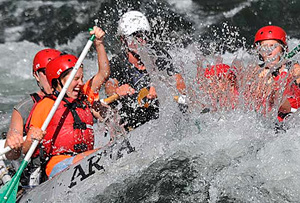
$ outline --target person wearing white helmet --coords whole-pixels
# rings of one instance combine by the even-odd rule
[[[131,35],[136,32],[146,32],[144,31],[150,32],[151,30],[151,28],[148,20],[145,15],[138,11],[130,11],[126,13],[125,13],[119,21],[118,26],[117,35],[120,36],[125,36],[127,37]]]
[[[148,20],[145,15],[138,11],[129,11],[124,14],[119,21],[118,24],[117,36],[120,37],[122,45],[121,53],[114,57],[110,60],[111,72],[110,78],[106,83],[106,94],[109,96],[116,93],[122,98],[115,102],[111,105],[117,107],[121,118],[120,124],[124,124],[125,129],[128,131],[133,129],[153,119],[157,119],[159,115],[159,103],[155,88],[152,86],[150,77],[138,51],[139,46],[151,45],[151,49],[155,52],[156,59],[155,64],[159,71],[166,71],[168,75],[176,80],[176,86],[180,94],[185,94],[185,85],[182,77],[174,68],[171,62],[171,58],[168,52],[155,44],[150,44],[149,35],[151,32],[151,28]]]

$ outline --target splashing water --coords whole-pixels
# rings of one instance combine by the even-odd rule
[[[121,1],[117,0],[102,4],[88,1],[73,2],[69,5],[61,1],[47,4],[41,7],[23,1],[29,8],[23,9],[14,4],[25,20],[12,11],[10,18],[16,21],[24,20],[24,27],[9,25],[10,21],[6,21],[4,43],[0,48],[3,52],[1,88],[1,126],[6,127],[10,116],[5,116],[13,104],[21,100],[23,94],[35,91],[35,83],[30,79],[30,62],[22,59],[33,58],[34,54],[44,46],[21,41],[27,37],[32,41],[42,44],[56,46],[60,49],[67,50],[72,53],[78,53],[87,35],[79,32],[86,29],[92,18],[99,14],[99,23],[106,26],[109,51],[113,54],[119,48],[114,37],[116,21],[125,10],[143,8],[151,19],[151,25],[156,26],[154,38],[165,44],[172,58],[172,62],[183,75],[186,83],[189,109],[187,114],[182,115],[172,97],[178,94],[174,82],[167,76],[156,72],[151,58],[142,53],[142,57],[150,71],[153,82],[156,86],[161,105],[160,118],[149,122],[129,134],[135,138],[131,144],[141,150],[127,157],[111,164],[107,170],[108,177],[104,180],[111,184],[99,192],[96,188],[102,188],[101,180],[85,185],[80,185],[80,190],[85,192],[56,197],[57,201],[67,198],[69,202],[75,199],[84,202],[248,202],[296,202],[300,200],[299,153],[300,148],[299,131],[299,114],[294,114],[285,125],[287,129],[286,133],[274,134],[274,123],[280,103],[285,97],[283,87],[288,86],[287,76],[277,83],[269,80],[272,70],[264,72],[262,68],[258,68],[259,60],[256,53],[252,53],[243,49],[245,41],[239,34],[239,28],[220,22],[225,17],[230,17],[234,20],[243,18],[239,15],[248,9],[239,11],[224,8],[229,1],[225,1],[221,11],[217,8],[210,14],[204,6],[207,1],[195,2],[188,1],[183,11],[191,11],[188,15],[196,21],[197,33],[215,29],[213,25],[216,20],[221,24],[209,37],[202,37],[203,41],[197,41],[189,35],[193,30],[189,19],[171,9],[167,9],[168,3],[164,1],[158,6],[156,1],[150,3],[142,1],[137,5],[132,1]],[[232,82],[223,77],[204,77],[206,67],[222,63],[230,66],[226,73],[235,72],[238,96],[231,91]],[[101,122],[96,135],[102,142],[103,132],[108,129],[110,133],[118,135],[122,130],[117,124],[119,119],[115,116],[107,127]],[[56,19],[39,18],[38,27],[32,21],[34,11],[41,16],[53,17],[58,13],[73,13],[76,17],[63,15]],[[254,9],[267,1],[236,1],[240,7]],[[97,64],[94,55],[84,61],[87,68],[88,78],[92,75]],[[8,43],[17,37],[11,35],[17,31],[9,28],[18,28],[17,38],[20,42]],[[9,68],[16,61],[18,65],[18,71]],[[272,93],[272,85],[279,85],[278,91]],[[290,41],[294,45],[299,44],[299,40],[295,39]],[[25,58],[17,58],[23,53],[27,52]],[[12,52],[7,52],[8,45],[12,47]],[[12,81],[16,81],[17,86],[10,86]],[[177,19],[173,23],[166,19]],[[74,31],[68,32],[72,27],[76,27]],[[265,74],[265,77],[259,78],[259,74]],[[49,29],[57,32],[50,34]],[[164,29],[164,25],[168,25],[168,29]],[[54,13],[49,11],[57,8]],[[209,22],[208,28],[204,22]],[[169,0],[170,5],[175,1]],[[22,35],[21,30],[27,31]],[[63,22],[68,21],[67,26]],[[287,22],[287,18],[282,20]]]
[[[300,180],[298,174],[300,161],[297,155],[299,148],[299,134],[295,125],[298,119],[297,114],[290,119],[289,131],[284,134],[275,134],[274,127],[274,122],[277,118],[277,113],[282,100],[286,98],[283,93],[288,84],[288,75],[278,81],[271,81],[272,72],[268,71],[264,77],[258,77],[265,69],[259,68],[257,55],[250,56],[245,50],[242,57],[233,59],[230,68],[224,74],[234,72],[236,79],[237,95],[232,90],[232,81],[225,77],[204,77],[207,66],[223,63],[222,56],[204,56],[199,50],[195,51],[195,45],[188,48],[172,50],[183,57],[177,57],[173,62],[183,68],[185,76],[188,92],[189,115],[183,115],[174,108],[174,104],[168,95],[176,93],[173,83],[162,73],[155,70],[152,59],[147,56],[149,49],[141,49],[141,56],[152,77],[153,83],[157,85],[159,98],[163,101],[159,121],[150,122],[147,132],[150,140],[155,138],[144,145],[145,153],[156,154],[153,150],[147,150],[147,144],[163,146],[159,151],[159,158],[153,164],[126,180],[126,184],[121,184],[108,191],[107,195],[100,196],[97,200],[108,201],[125,201],[154,202],[165,201],[180,202],[184,201],[193,202],[205,201],[218,202],[245,202],[249,201],[260,202],[287,201],[297,201],[300,188],[296,186]],[[203,113],[204,108],[210,109],[210,113]],[[138,133],[145,133],[143,126]],[[277,87],[276,92],[272,91],[271,87]],[[117,192],[116,196],[112,197],[112,191]],[[172,118],[172,122],[165,118]]]

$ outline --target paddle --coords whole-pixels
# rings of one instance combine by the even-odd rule
[[[103,99],[102,99],[99,101],[105,104],[109,104],[118,99],[119,99],[119,95],[115,94],[107,98]],[[12,149],[8,146],[4,148],[5,149],[0,150],[0,160],[7,160],[6,155],[5,157],[5,153],[9,152]],[[24,136],[24,141],[26,138],[26,136]],[[4,140],[1,140],[5,142],[5,138]],[[1,145],[0,147],[1,149]],[[3,146],[2,147],[3,149]]]
[[[103,99],[102,99],[99,101],[105,104],[109,104],[118,99],[119,99],[119,95],[117,94],[113,94],[113,95],[107,98]]]
[[[99,100],[101,101],[101,102],[105,104],[109,104],[118,99],[119,97],[119,95],[115,94],[107,98]],[[12,149],[8,146],[4,148],[5,149],[0,150],[0,160],[6,160],[5,152],[6,153],[8,152]],[[26,135],[24,138],[25,141],[26,137]],[[1,140],[5,142],[5,138],[4,140]],[[1,145],[0,147],[1,149]],[[3,146],[2,147],[3,149]]]
[[[149,90],[146,88],[142,88],[138,94],[137,99],[139,105],[143,106],[142,104],[142,100],[146,98],[146,97],[149,93]],[[117,94],[113,94],[113,95],[107,98],[103,99],[102,99],[99,101],[105,104],[109,104],[118,99],[119,99],[120,96]],[[146,104],[143,105],[147,108],[149,105],[146,101]]]
[[[28,164],[29,161],[36,148],[40,141],[34,140],[30,148],[20,166],[18,170],[12,179],[12,180],[7,183],[1,188],[0,193],[0,202],[15,202],[16,200],[16,196],[19,182],[21,174]],[[41,128],[41,130],[45,131],[53,116],[60,103],[64,96],[77,71],[80,67],[81,64],[88,52],[96,36],[92,35],[89,39],[82,52],[71,73],[62,90],[58,96],[51,110],[43,124]]]
[[[285,58],[289,59],[293,57],[298,53],[300,52],[300,45],[297,46],[290,52],[285,55]]]
[[[4,159],[5,160],[6,159],[5,154],[6,153],[10,151],[12,149],[8,146],[3,149],[3,148],[2,149],[1,151],[0,149],[0,156],[2,160]],[[4,147],[5,139],[0,141],[4,142],[2,147],[3,147]]]

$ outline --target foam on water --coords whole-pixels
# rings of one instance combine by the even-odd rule
[[[173,84],[163,84],[159,80],[165,78],[160,75],[159,77],[154,76],[154,80],[159,84],[157,90],[159,96],[162,100],[162,112],[158,121],[154,121],[140,128],[138,133],[147,134],[148,141],[143,146],[145,156],[155,156],[160,168],[168,167],[168,162],[185,159],[192,160],[199,163],[192,166],[197,175],[190,182],[178,171],[180,181],[186,181],[184,188],[186,196],[182,198],[182,193],[173,192],[170,198],[179,203],[186,198],[192,202],[208,200],[214,202],[225,200],[242,202],[249,201],[262,202],[285,201],[296,201],[299,197],[299,167],[300,161],[298,157],[300,142],[298,129],[295,125],[299,120],[299,116],[295,115],[290,121],[295,124],[285,133],[275,135],[273,118],[265,118],[251,110],[235,109],[199,115],[198,109],[189,109],[192,113],[184,116],[175,109],[170,99],[166,99],[170,93],[175,92],[169,87]],[[177,57],[174,64],[184,64],[184,72],[187,79],[195,76],[192,70],[196,68],[195,61],[197,53],[191,48],[178,51],[183,58]],[[139,177],[133,177],[129,180],[130,184],[137,185],[142,184],[140,178],[146,174],[158,175],[157,169],[150,166],[142,171],[138,169],[135,174]],[[164,193],[149,191],[141,197],[143,202],[151,201],[157,194],[160,200],[169,195],[170,191],[166,190]],[[230,62],[230,58],[234,59],[239,55],[246,56],[242,59],[251,58],[248,53],[243,53],[242,49],[235,53],[226,53],[221,56]],[[190,189],[198,187],[202,187],[197,192]],[[122,188],[118,188],[124,193],[128,188]],[[160,188],[160,184],[155,182],[157,189]],[[172,168],[165,168],[170,174]],[[131,198],[120,195],[118,198]],[[173,187],[178,186],[175,180]],[[160,90],[167,87],[168,91]],[[152,149],[147,149],[149,144]],[[151,63],[145,64],[151,67]],[[139,160],[136,156],[133,160]],[[146,56],[145,60],[150,60]],[[194,80],[186,80],[190,82]]]
[[[273,129],[265,126],[266,120],[262,119],[255,113],[245,113],[237,111],[199,115],[195,112],[183,117],[181,112],[174,111],[173,103],[167,103],[162,108],[161,117],[140,127],[138,131],[131,132],[129,136],[135,136],[131,144],[139,149],[136,153],[132,153],[129,157],[119,160],[110,165],[108,171],[115,176],[109,177],[106,181],[113,183],[110,187],[106,188],[104,193],[100,192],[95,188],[102,186],[96,183],[93,187],[98,196],[92,200],[85,196],[81,196],[82,200],[88,199],[94,202],[100,201],[105,202],[118,201],[122,200],[126,202],[133,201],[145,202],[171,199],[175,202],[187,201],[192,202],[206,201],[217,202],[223,200],[243,202],[251,201],[260,202],[268,202],[289,200],[296,201],[299,196],[299,188],[297,184],[300,180],[298,174],[300,161],[298,157],[300,140],[299,133],[289,132],[275,135]],[[83,185],[89,189],[89,185]]]
[[[187,114],[182,115],[172,97],[178,93],[173,82],[162,74],[153,76],[153,80],[157,85],[157,92],[161,102],[160,119],[152,121],[131,132],[130,136],[134,137],[131,144],[140,150],[123,159],[111,162],[102,180],[111,183],[106,189],[98,182],[80,185],[80,189],[88,193],[75,194],[70,192],[69,196],[57,197],[57,202],[61,199],[71,201],[75,199],[84,202],[214,202],[297,202],[300,198],[300,178],[299,174],[300,162],[299,153],[300,147],[299,114],[295,113],[290,119],[285,133],[275,134],[273,121],[271,117],[266,118],[253,110],[241,107],[224,109],[219,111],[201,114],[201,108],[191,103],[195,101],[210,102],[199,96],[194,98],[188,91],[190,108]],[[21,34],[26,27],[26,23],[5,28],[5,35],[6,43],[0,45],[1,60],[0,71],[0,129],[5,129],[9,122],[12,106],[21,100],[27,94],[38,89],[31,75],[31,64],[35,53],[46,47],[25,41],[19,42],[7,42],[21,39]],[[170,51],[176,67],[183,75],[190,90],[200,89],[194,84],[199,61],[203,68],[221,61],[230,65],[238,60],[242,61],[244,71],[252,61],[253,57],[241,47],[232,52],[224,51],[215,52],[218,45],[215,40],[210,41],[209,51],[214,54],[204,54],[200,48],[202,42],[195,42],[185,46],[174,45]],[[187,12],[186,16],[194,21],[196,29],[201,30],[225,18],[231,18],[255,1],[245,1],[227,11],[207,13],[199,10],[199,5],[194,1],[180,1],[168,0],[169,4],[173,5],[176,12],[183,14]],[[89,35],[80,33],[62,45],[56,45],[58,49],[67,51],[71,53],[79,53]],[[22,0],[15,15],[21,15],[23,8],[38,8],[42,5],[52,5],[56,8],[64,5],[63,1],[48,2],[36,1],[27,2]],[[84,61],[85,69],[85,81],[97,71],[97,61],[94,52]],[[239,36],[221,26],[231,37],[221,39],[232,45]],[[300,40],[292,38],[288,41],[290,49],[299,44]],[[69,1],[71,5],[78,6],[78,1]],[[78,17],[76,21],[82,23],[84,18]],[[103,131],[95,135],[99,138],[103,136]],[[151,62],[144,56],[151,68]],[[300,59],[298,54],[294,59]]]
[[[300,161],[299,157],[300,143],[299,133],[296,128],[289,129],[286,133],[275,134],[273,127],[269,127],[268,120],[262,118],[254,112],[245,113],[237,110],[226,112],[211,113],[199,115],[196,111],[184,116],[173,108],[174,103],[168,102],[163,105],[160,118],[140,127],[138,131],[131,132],[129,136],[136,136],[131,144],[139,149],[136,153],[132,153],[129,157],[122,159],[111,165],[108,170],[116,177],[110,177],[108,181],[114,183],[103,192],[98,193],[98,197],[92,200],[106,202],[123,200],[127,202],[132,201],[146,202],[172,199],[173,202],[180,202],[184,201],[193,202],[205,201],[218,202],[223,200],[241,202],[253,201],[258,202],[278,202],[287,201],[296,202],[299,197],[299,167]]]
[[[97,194],[97,198],[90,199],[90,194],[80,196],[82,203],[87,200],[107,202],[124,200],[146,202],[160,200],[178,202],[186,201],[193,202],[206,201],[217,202],[222,200],[243,202],[248,201],[262,202],[283,201],[297,201],[299,197],[300,183],[299,170],[300,159],[298,155],[300,150],[299,127],[299,116],[295,115],[291,120],[292,124],[287,132],[282,134],[275,134],[271,120],[265,119],[253,111],[246,112],[241,109],[235,109],[200,115],[198,107],[191,106],[188,114],[184,115],[178,110],[177,105],[172,99],[172,95],[177,93],[173,87],[174,83],[160,75],[160,77],[153,76],[158,85],[157,92],[161,101],[161,108],[160,119],[151,121],[129,134],[137,138],[132,142],[132,146],[139,146],[140,150],[128,157],[111,163],[109,167],[109,174],[116,174],[105,178],[113,184],[105,189],[105,193],[101,193],[95,188],[101,188],[100,184],[79,186],[84,190],[88,188],[90,192]],[[8,78],[13,78],[20,84],[24,81],[31,82],[32,88],[36,88],[29,70],[31,62],[21,57],[24,52],[32,55],[43,47],[26,42],[20,43],[6,43],[5,47],[9,47],[8,58],[3,57],[4,64],[1,69]],[[170,52],[174,59],[174,63],[184,74],[188,87],[192,86],[197,66],[196,62],[201,54],[193,44],[185,48],[174,49]],[[237,56],[244,59],[251,58],[243,49],[233,53],[225,53],[220,57],[229,65]],[[87,72],[93,72],[97,66],[96,59],[92,57],[84,61]],[[208,56],[206,59],[208,64],[215,62],[215,56]],[[18,64],[19,68],[17,72],[10,68],[11,63]],[[70,197],[56,197],[60,199],[79,199],[78,195]],[[18,101],[21,97],[15,96],[11,95],[9,99]],[[4,125],[8,122],[8,118],[2,116]],[[3,86],[10,81],[2,80]],[[95,136],[104,136],[101,132]],[[130,192],[133,188],[135,193]],[[144,188],[138,191],[137,188]]]

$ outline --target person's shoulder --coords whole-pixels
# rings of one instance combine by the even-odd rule
[[[29,103],[33,103],[33,102],[32,98],[28,95],[22,99],[17,105],[23,105]]]
[[[289,66],[288,64],[287,67],[288,65],[287,69],[292,71],[292,75],[295,76],[300,76],[300,67],[299,63],[294,61],[292,64],[292,65]]]
[[[18,110],[19,109],[24,108],[22,107],[33,106],[34,104],[34,103],[32,99],[29,95],[26,95],[26,97],[22,99],[19,103],[14,106],[14,109]]]
[[[52,106],[53,107],[55,100],[52,99],[48,97],[44,97],[43,99],[38,102],[34,109],[32,118],[36,118],[38,119],[42,117],[46,117],[51,110]]]

